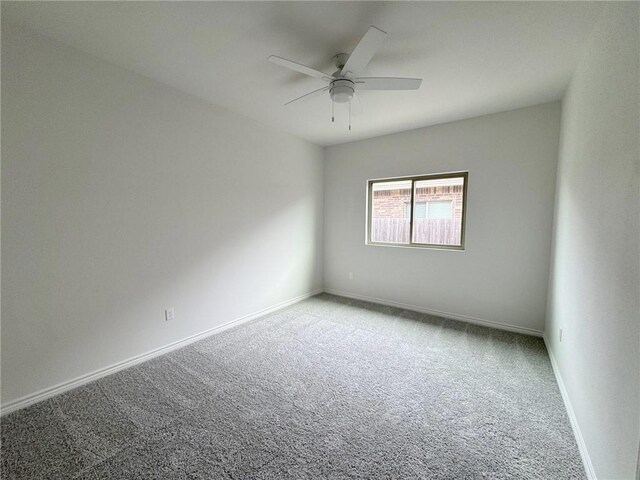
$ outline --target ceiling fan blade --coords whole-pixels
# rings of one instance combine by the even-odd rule
[[[302,99],[309,98],[322,92],[329,90],[329,86],[326,86],[313,91],[296,98],[284,104],[285,106]]]
[[[355,79],[355,86],[357,90],[415,90],[420,88],[423,79],[409,78],[381,77],[364,77]]]
[[[354,75],[358,75],[367,65],[378,50],[382,46],[387,34],[383,31],[373,26],[371,26],[367,32],[362,38],[352,52],[340,73],[344,76],[349,72]]]
[[[334,80],[332,76],[293,61],[289,60],[274,55],[270,55],[267,60],[271,62],[284,67],[304,74],[311,77],[322,79],[326,81]]]

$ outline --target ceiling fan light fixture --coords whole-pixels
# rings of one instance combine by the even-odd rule
[[[382,45],[387,35],[384,31],[372,25],[350,54],[340,53],[334,56],[334,62],[338,70],[332,74],[328,74],[302,64],[274,55],[268,56],[268,61],[286,68],[325,82],[325,86],[300,96],[284,104],[289,105],[295,102],[321,95],[328,91],[332,102],[332,122],[334,121],[333,110],[335,104],[349,104],[349,119],[351,118],[351,103],[355,95],[356,86],[359,90],[418,90],[423,80],[414,78],[380,77],[359,77],[362,72]],[[351,130],[351,124],[349,120],[349,128]]]
[[[338,79],[331,82],[331,85],[329,90],[330,96],[333,102],[338,103],[346,103],[350,102],[353,97],[355,89],[354,82],[348,79]]]

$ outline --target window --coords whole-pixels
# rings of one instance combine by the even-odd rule
[[[418,219],[421,218],[421,219],[426,218],[427,207],[426,209],[427,203],[425,202],[415,202],[415,208],[414,206],[415,213],[414,218]],[[411,217],[411,215],[408,216]]]
[[[375,245],[393,245],[458,249],[464,249],[464,233],[468,172],[463,172],[451,173],[399,178],[372,180],[368,181],[367,243]]]
[[[422,219],[429,218],[434,219],[439,218],[443,219],[452,218],[453,212],[453,200],[444,200],[446,201],[434,200],[436,201],[420,202],[416,201],[414,209],[415,210],[414,219]],[[411,218],[411,203],[407,202],[405,205],[405,218]]]
[[[434,219],[453,219],[453,200],[447,200],[445,201],[432,201],[428,202],[428,214],[427,218]],[[416,218],[422,218],[421,216]]]

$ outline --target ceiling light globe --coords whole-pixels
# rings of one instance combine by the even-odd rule
[[[331,83],[330,92],[330,96],[332,100],[336,103],[346,103],[350,102],[353,97],[354,93],[354,84],[351,80],[345,79],[338,79],[340,80],[335,80]]]

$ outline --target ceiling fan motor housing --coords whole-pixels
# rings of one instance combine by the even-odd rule
[[[332,101],[338,103],[348,103],[353,98],[354,92],[354,82],[348,79],[336,79],[331,82],[329,91]]]

